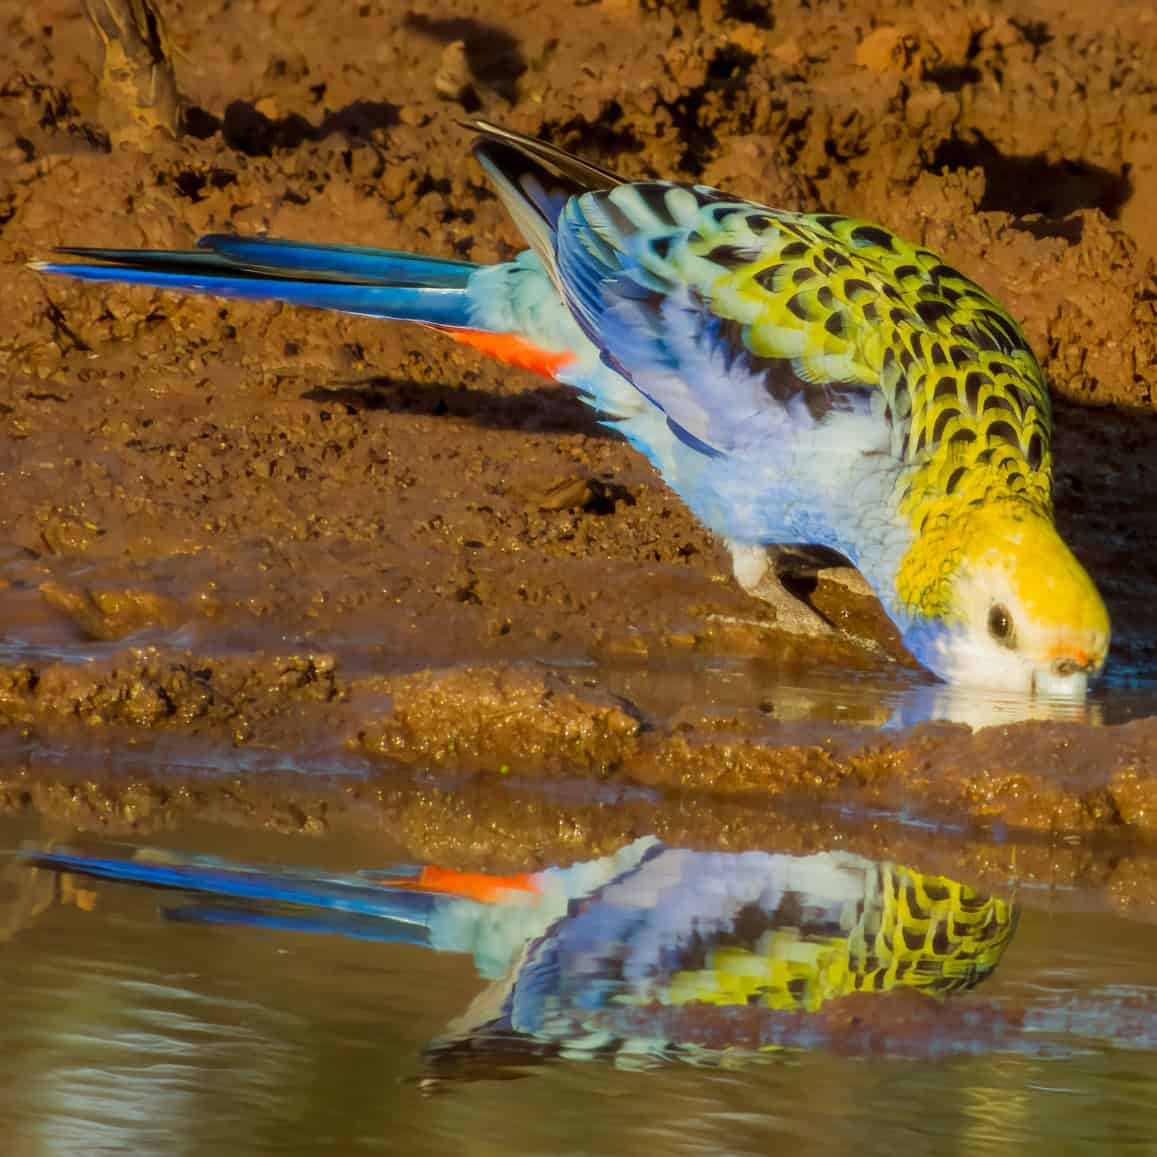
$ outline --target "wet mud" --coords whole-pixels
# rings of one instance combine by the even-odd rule
[[[1157,730],[1144,684],[1157,650],[1157,410],[1157,88],[1157,18],[1141,4],[954,1],[945,4],[619,0],[564,5],[374,2],[337,8],[269,2],[160,5],[176,97],[158,80],[142,112],[139,69],[109,73],[103,42],[81,7],[51,1],[31,7],[0,2],[7,72],[0,85],[0,476],[0,719],[5,729],[0,804],[82,827],[150,829],[207,816],[305,831],[388,830],[417,856],[463,866],[576,856],[653,831],[681,846],[818,848],[840,840],[866,853],[964,862],[975,877],[1096,886],[1111,903],[1157,912],[1151,846],[1157,825]],[[492,364],[434,334],[363,319],[45,280],[23,265],[60,244],[179,247],[219,230],[424,250],[485,261],[509,257],[520,241],[465,150],[467,112],[540,134],[627,174],[701,179],[782,207],[831,207],[879,221],[936,250],[1009,303],[1045,366],[1055,394],[1057,520],[1106,595],[1116,630],[1108,684],[1084,718],[1023,720],[1016,711],[903,709],[936,691],[905,655],[878,607],[831,571],[804,594],[834,628],[820,639],[790,635],[732,582],[727,557],[639,458],[562,388]]]

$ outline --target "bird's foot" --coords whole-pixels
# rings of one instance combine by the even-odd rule
[[[799,561],[796,553],[776,547],[730,543],[729,547],[732,557],[734,577],[746,593],[769,605],[774,609],[776,626],[790,633],[808,637],[830,637],[837,633],[832,625],[786,586],[782,575],[793,573],[790,563]]]

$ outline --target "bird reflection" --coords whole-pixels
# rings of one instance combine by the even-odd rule
[[[757,852],[703,852],[674,848],[648,836],[602,858],[508,877],[466,873],[430,866],[407,866],[343,875],[249,867],[207,857],[185,857],[144,849],[29,852],[24,861],[57,873],[68,888],[77,875],[170,890],[180,897],[162,909],[167,918],[187,922],[252,925],[405,943],[471,956],[487,986],[427,1052],[432,1078],[511,1075],[534,1059],[611,1056],[621,1065],[649,1065],[669,1058],[708,1062],[745,1053],[831,1041],[833,1008],[851,1009],[855,1023],[893,1008],[909,1023],[914,1009],[931,1032],[945,1000],[977,985],[996,968],[1015,930],[1015,905],[951,879],[838,851],[802,856]]]

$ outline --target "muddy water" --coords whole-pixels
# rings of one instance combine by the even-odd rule
[[[967,950],[976,971],[941,1001],[897,984],[890,993],[862,992],[805,1012],[732,1004],[716,993],[713,1017],[674,1002],[640,1004],[627,960],[645,938],[611,918],[594,940],[579,926],[608,901],[605,891],[546,935],[560,944],[575,936],[587,955],[567,955],[545,983],[566,1013],[518,1041],[477,1036],[468,1056],[437,1051],[481,993],[529,967],[517,959],[499,980],[481,978],[471,954],[369,939],[366,923],[314,933],[237,922],[259,914],[259,906],[201,907],[204,897],[50,873],[10,859],[2,867],[5,928],[0,967],[6,1010],[0,1033],[0,1082],[7,1153],[458,1153],[763,1153],[788,1144],[797,1152],[894,1152],[897,1143],[951,1153],[1151,1153],[1152,1106],[1157,1087],[1157,912],[1136,920],[1106,911],[1103,897],[1085,888],[1019,888],[1011,877],[998,892],[961,891],[965,903],[990,905]],[[397,850],[379,841],[373,861],[358,841],[309,841],[201,825],[150,843],[172,863],[184,850],[317,874],[383,867]],[[814,856],[766,859],[769,888],[793,871],[800,905],[780,905],[771,923],[801,962],[806,944],[848,932],[820,928],[825,876],[798,868]],[[680,875],[664,868],[664,879],[710,883],[692,891],[701,939],[710,947],[715,908],[753,859],[684,852]],[[5,821],[0,830],[5,847],[29,853],[61,846],[35,821]],[[912,974],[947,970],[928,936]],[[173,921],[167,913],[230,912],[228,923]],[[673,917],[662,942],[671,953],[688,949]],[[671,886],[657,912],[687,901]],[[944,877],[917,876],[919,887],[944,886]],[[280,906],[278,919],[308,911]],[[732,926],[723,948],[743,940]]]

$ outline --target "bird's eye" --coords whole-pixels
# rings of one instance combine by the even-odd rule
[[[988,617],[988,630],[993,639],[1002,645],[1010,648],[1015,645],[1015,634],[1011,616],[1007,608],[1000,604],[994,604],[990,609]]]

